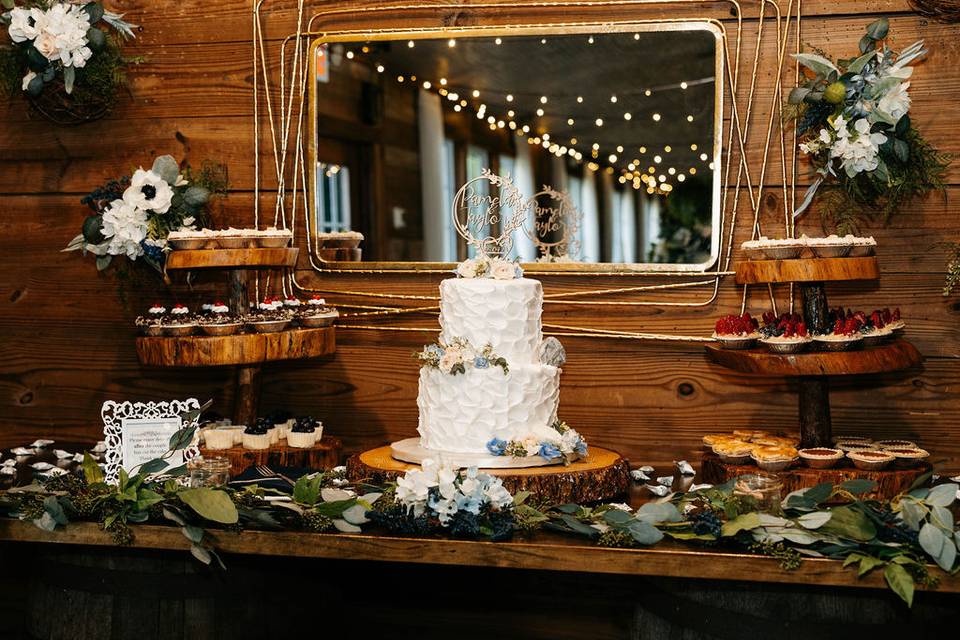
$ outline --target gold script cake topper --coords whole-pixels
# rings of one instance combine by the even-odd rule
[[[581,245],[580,232],[582,213],[576,208],[570,195],[566,190],[557,190],[548,185],[543,185],[542,190],[532,196],[525,206],[530,213],[531,226],[523,228],[528,236],[537,246],[539,261],[575,261],[579,259]]]
[[[528,204],[509,176],[500,176],[485,168],[480,176],[465,183],[458,191],[453,199],[452,216],[454,225],[459,235],[480,254],[491,257],[502,257],[510,253],[513,247],[513,233],[522,228],[528,215],[527,208]]]

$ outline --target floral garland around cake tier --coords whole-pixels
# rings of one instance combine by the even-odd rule
[[[422,362],[422,366],[436,368],[444,373],[452,375],[465,374],[468,369],[488,369],[491,365],[501,367],[505,375],[509,372],[509,366],[506,359],[496,354],[490,344],[478,349],[471,345],[465,338],[455,338],[449,345],[439,342],[425,346],[422,351],[415,353],[415,357]]]
[[[550,426],[556,432],[558,437],[550,439],[527,438],[522,440],[515,440],[507,441],[497,438],[491,439],[486,445],[489,452],[495,456],[506,456],[521,458],[539,456],[550,462],[562,462],[566,465],[580,458],[586,457],[588,453],[588,445],[582,436],[563,421],[558,420]]]

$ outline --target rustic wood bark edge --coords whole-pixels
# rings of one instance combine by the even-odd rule
[[[904,370],[921,363],[923,358],[912,344],[902,339],[895,339],[888,343],[877,346],[838,352],[804,352],[796,354],[781,355],[770,353],[763,347],[747,350],[730,350],[711,345],[706,347],[708,357],[714,362],[724,367],[745,373],[785,377],[804,376],[872,374]]]
[[[252,268],[291,268],[296,266],[300,248],[290,247],[285,248],[223,249],[199,250],[176,250],[171,252],[166,259],[166,270],[215,269]]]
[[[326,435],[313,447],[304,449],[289,447],[284,440],[266,450],[254,450],[238,447],[222,450],[212,450],[200,446],[200,453],[206,457],[226,457],[231,462],[231,476],[237,476],[250,466],[263,465],[274,467],[296,467],[320,470],[327,470],[339,465],[343,442],[337,437]]]
[[[230,365],[259,364],[263,362],[310,358],[332,354],[335,350],[335,327],[309,329],[296,329],[266,334],[246,333],[229,336],[145,337],[136,338],[136,348],[141,364],[153,366],[200,367]]]
[[[825,482],[837,484],[853,479],[868,479],[878,483],[875,491],[864,496],[868,498],[888,500],[908,490],[916,479],[931,469],[929,464],[923,463],[911,469],[899,469],[893,468],[881,471],[864,471],[851,466],[829,469],[815,469],[799,466],[775,474],[783,484],[781,495],[785,496],[790,492]],[[704,482],[712,484],[721,484],[739,476],[760,471],[755,465],[734,465],[723,463],[715,454],[706,452],[702,456],[702,473]]]
[[[593,447],[588,459],[565,466],[541,467],[525,469],[490,469],[486,471],[501,478],[506,488],[512,493],[528,491],[549,502],[558,503],[576,502],[581,503],[611,499],[626,493],[630,487],[629,463],[617,453],[606,449]],[[352,456],[347,461],[347,477],[354,482],[365,479],[374,483],[383,483],[393,481],[405,472],[418,466],[394,460],[390,454],[390,446],[385,446]]]
[[[879,279],[880,273],[876,256],[848,258],[820,258],[777,260],[746,260],[735,263],[736,283],[743,284],[864,280]]]

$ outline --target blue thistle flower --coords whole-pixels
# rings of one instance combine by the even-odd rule
[[[504,440],[495,437],[486,444],[487,449],[492,455],[501,456],[505,454],[508,443]]]

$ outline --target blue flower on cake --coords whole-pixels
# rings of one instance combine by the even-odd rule
[[[537,454],[538,455],[546,460],[550,461],[561,458],[562,454],[559,448],[551,442],[545,442],[541,444]]]
[[[549,427],[542,428],[540,434],[519,440],[506,441],[496,438],[487,443],[487,449],[492,455],[499,456],[504,455],[517,458],[539,456],[548,461],[562,461],[567,464],[588,455],[588,445],[581,435],[564,422],[558,420]]]
[[[437,368],[444,373],[453,375],[466,373],[467,368],[482,369],[488,369],[491,364],[502,368],[504,373],[508,372],[509,366],[506,360],[494,353],[492,346],[487,345],[478,350],[467,341],[461,338],[455,338],[450,345],[439,343],[428,345],[415,355],[425,366]]]
[[[493,438],[487,443],[486,447],[491,454],[497,456],[501,456],[505,454],[508,443],[504,440],[499,438]]]

